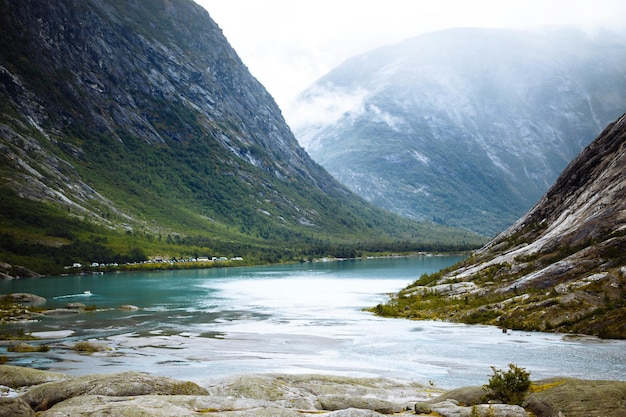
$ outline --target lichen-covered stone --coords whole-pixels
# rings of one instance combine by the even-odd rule
[[[247,375],[230,377],[214,381],[211,386],[207,387],[210,395],[226,397],[262,399],[284,407],[301,409],[334,411],[343,408],[360,408],[380,411],[385,410],[402,410],[406,408],[412,408],[412,404],[417,401],[425,401],[432,395],[440,395],[442,391],[425,387],[421,384],[389,380],[382,378],[355,378],[342,376],[324,375],[267,375]]]
[[[452,400],[445,400],[445,401],[431,405],[433,411],[442,417],[473,417],[472,412],[479,417],[528,417],[528,415],[522,407],[516,405],[498,404],[482,404],[471,406],[463,406]]]
[[[535,413],[537,417],[582,416],[589,417],[622,417],[626,415],[626,381],[591,381],[566,378],[554,378],[536,382],[531,388],[532,392],[526,399],[525,406]]]
[[[123,373],[92,375],[77,377],[71,380],[47,383],[33,388],[21,397],[36,411],[46,410],[58,403],[71,398],[83,395],[121,396],[139,396],[155,394],[162,395],[206,395],[207,391],[196,384],[191,382],[180,381],[163,377],[155,377],[135,372],[123,372]]]
[[[35,412],[31,408],[25,401],[20,398],[0,397],[0,417],[35,417]]]
[[[322,409],[331,411],[342,410],[352,408],[375,411],[382,414],[393,414],[405,410],[406,406],[403,404],[395,404],[389,401],[381,399],[361,396],[357,397],[338,395],[333,395],[331,396],[324,396],[319,399]]]
[[[11,293],[13,294],[0,295],[0,303],[12,302],[18,304],[35,306],[45,304],[46,300],[45,298],[34,294],[26,293]]]
[[[96,342],[90,341],[80,341],[73,346],[72,349],[81,352],[89,353],[109,351],[112,349],[104,344]]]
[[[117,397],[97,395],[85,395],[66,400],[39,414],[38,417],[94,416],[119,417],[188,417],[202,415],[209,415],[213,417],[303,417],[298,411],[269,405],[263,406],[252,404],[233,404],[229,407],[223,403],[224,399],[205,396],[153,395]]]
[[[418,402],[414,404],[414,410],[415,414],[429,414],[433,411],[432,410],[429,404],[424,402]]]
[[[480,386],[468,386],[451,390],[442,394],[442,395],[431,400],[428,402],[433,403],[439,402],[450,399],[454,400],[458,403],[468,406],[479,404],[484,402],[485,395],[489,392],[484,387]]]
[[[0,365],[0,385],[2,385],[13,388],[28,387],[55,381],[64,381],[72,379],[72,377],[64,374],[45,371],[30,368],[7,365]]]

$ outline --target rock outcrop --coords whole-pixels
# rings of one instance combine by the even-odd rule
[[[626,338],[626,114],[608,126],[565,170],[536,206],[512,226],[460,264],[439,273],[424,277],[400,292],[387,306],[380,305],[374,310],[380,313],[419,318],[423,315],[470,323],[488,323],[508,328],[581,333],[611,338]],[[428,297],[438,299],[437,309],[428,304]]]
[[[0,295],[0,303],[6,303],[23,305],[28,306],[36,306],[40,305],[45,304],[46,300],[45,298],[34,294],[26,293],[11,293],[13,294]]]
[[[4,397],[0,397],[0,416],[5,417],[34,417],[35,413],[32,409],[23,399],[19,398]]]
[[[0,416],[34,416],[36,410],[39,417],[90,416],[126,417],[130,415],[151,417],[192,416],[208,414],[218,417],[294,417],[311,414],[332,417],[376,417],[391,415],[437,414],[446,417],[525,417],[529,415],[523,407],[500,404],[481,404],[480,393],[484,393],[481,387],[468,387],[447,392],[415,383],[377,378],[359,378],[325,375],[286,375],[280,374],[242,375],[210,380],[198,384],[131,372],[73,377],[25,368],[0,365],[0,385],[11,386],[13,395],[9,397],[0,397]],[[620,413],[626,405],[626,382],[606,381],[590,381],[556,378],[537,382],[531,386],[531,391],[523,405],[538,417],[584,416],[589,417],[622,417]]]
[[[532,392],[527,398],[524,405],[538,417],[584,416],[589,417],[623,417],[626,413],[626,381],[585,381],[567,378],[553,378],[535,382]]]
[[[147,375],[129,371],[124,373],[81,376],[57,382],[50,382],[33,387],[21,396],[36,412],[46,410],[58,403],[74,397],[87,396],[128,397],[148,395],[207,395],[206,390],[191,382],[184,382],[162,377],[152,377]]]

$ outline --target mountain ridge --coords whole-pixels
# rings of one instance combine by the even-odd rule
[[[618,116],[626,102],[626,73],[621,62],[626,55],[626,39],[603,33],[592,38],[574,29],[554,28],[535,31],[519,31],[495,29],[454,29],[430,33],[354,57],[328,73],[300,95],[292,125],[298,139],[313,158],[350,189],[376,205],[414,219],[429,220],[494,236],[514,222],[538,200],[565,167],[607,124]]]
[[[189,0],[152,0],[147,2],[88,0],[22,2],[0,1],[0,170],[3,200],[0,222],[5,262],[23,264],[31,252],[44,270],[56,270],[77,261],[95,261],[100,252],[102,258],[163,255],[188,256],[198,253],[237,256],[250,251],[261,261],[307,258],[327,252],[342,253],[337,247],[350,247],[346,253],[403,243],[404,247],[465,247],[467,242],[476,242],[476,236],[424,223],[411,223],[367,204],[338,183],[299,146],[272,97],[250,74],[207,11]]]
[[[426,313],[462,322],[491,324],[517,329],[582,333],[612,338],[626,338],[626,189],[626,113],[610,125],[570,163],[555,183],[535,206],[515,223],[463,262],[437,274],[425,276],[400,292],[386,305],[380,305],[376,311],[382,314],[409,316]],[[424,300],[429,292],[436,293],[440,303],[436,308]]]

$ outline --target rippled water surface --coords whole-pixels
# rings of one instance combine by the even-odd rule
[[[236,268],[165,272],[71,276],[0,282],[0,293],[31,292],[47,298],[46,308],[63,307],[69,302],[81,302],[105,311],[81,314],[46,317],[39,322],[17,325],[3,325],[2,333],[23,331],[42,336],[51,349],[48,353],[24,354],[2,353],[9,355],[10,363],[77,374],[134,370],[185,379],[202,380],[217,376],[255,372],[327,373],[361,376],[383,376],[435,383],[444,388],[485,384],[491,372],[490,365],[505,369],[509,362],[525,367],[534,379],[558,375],[592,379],[626,379],[626,341],[603,341],[592,338],[573,339],[554,334],[519,332],[504,333],[493,327],[379,318],[361,310],[386,300],[386,293],[394,292],[418,278],[423,273],[433,272],[458,261],[460,257],[425,257],[418,257],[313,263],[272,267]],[[96,339],[114,350],[90,355],[78,354],[69,349],[77,340]],[[139,311],[125,311],[118,308],[126,303],[137,306]]]

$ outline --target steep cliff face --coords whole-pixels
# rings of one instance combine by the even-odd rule
[[[206,11],[189,0],[154,0],[137,2],[128,0],[0,1],[0,174],[3,180],[2,231],[15,238],[23,228],[38,222],[29,212],[35,209],[31,201],[54,204],[41,209],[53,218],[86,219],[111,229],[177,237],[194,234],[242,245],[256,244],[287,247],[329,239],[342,242],[382,237],[392,240],[423,235],[431,227],[405,222],[373,208],[341,186],[299,146],[271,96],[250,74]],[[61,246],[78,237],[47,224],[34,224],[52,236],[31,237],[29,241]]]
[[[88,157],[90,150],[81,141],[82,132],[72,132],[73,129],[86,129],[123,143],[122,134],[133,136],[155,146],[215,146],[230,151],[220,158],[226,165],[243,160],[278,178],[301,177],[327,191],[345,194],[298,146],[273,100],[262,86],[249,74],[216,25],[204,10],[188,1],[138,3],[74,0],[69,2],[23,2],[3,5],[3,73],[5,92],[14,106],[48,137],[58,140],[55,144],[72,157]]]
[[[535,204],[571,160],[610,122],[623,112],[626,105],[626,40],[610,33],[588,36],[575,30],[561,29],[522,31],[475,29],[456,29],[428,34],[355,57],[328,73],[300,96],[292,125],[298,139],[313,158],[350,189],[371,202],[411,218],[432,220],[477,231],[492,236],[509,226]]]
[[[565,170],[536,206],[518,221],[462,264],[435,276],[425,277],[400,293],[399,298],[406,297],[405,301],[433,289],[451,304],[437,313],[454,320],[498,324],[506,327],[586,333],[612,337],[626,338],[626,114],[603,131]],[[459,310],[452,311],[455,304]]]

